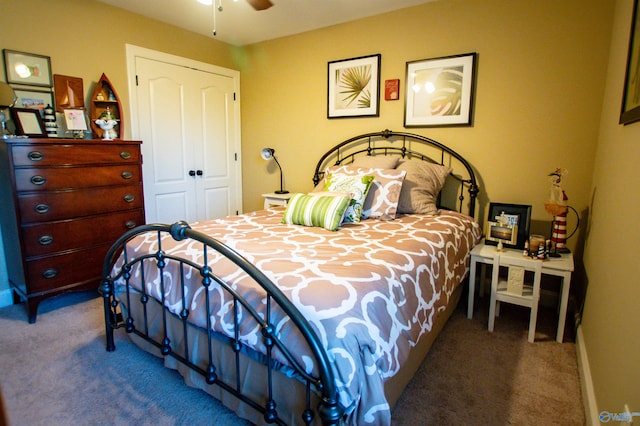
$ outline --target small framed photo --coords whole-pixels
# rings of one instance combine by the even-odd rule
[[[485,230],[485,241],[491,242],[497,244],[501,242],[505,245],[512,246],[516,244],[518,235],[517,234],[518,227],[514,225],[505,224],[498,222],[488,221]]]
[[[5,65],[6,82],[10,84],[15,84],[37,86],[48,87],[52,87],[52,78],[50,57],[46,56],[29,53],[3,49]]]
[[[489,209],[488,222],[499,222],[497,218],[501,216],[501,220],[506,217],[506,225],[517,226],[517,237],[514,243],[509,242],[504,244],[505,247],[521,249],[524,249],[525,243],[529,237],[530,231],[531,214],[532,208],[530,205],[495,203],[490,203]],[[498,243],[485,237],[485,244],[491,245],[495,245]]]
[[[45,106],[49,105],[53,106],[53,93],[49,90],[32,90],[13,88],[17,98],[15,106],[20,108],[35,109],[39,111],[42,116]]]
[[[399,100],[399,93],[400,79],[392,79],[390,80],[385,80],[385,85],[384,89],[385,100]]]
[[[45,138],[47,137],[46,129],[40,113],[37,109],[17,108],[11,108],[11,115],[16,127],[16,133],[21,136]]]
[[[327,114],[328,118],[363,117],[379,116],[380,80],[381,54],[342,60],[328,62],[328,107]]]
[[[88,129],[86,117],[84,109],[64,109],[63,112],[65,119],[65,123],[67,131],[87,131]]]
[[[412,127],[472,126],[477,56],[477,52],[459,55],[407,62],[406,67],[406,90],[404,127]]]

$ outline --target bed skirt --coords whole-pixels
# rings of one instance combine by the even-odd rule
[[[464,285],[461,284],[455,289],[445,310],[439,312],[434,322],[434,327],[412,350],[407,361],[397,374],[386,381],[384,385],[386,398],[392,409],[419,367],[434,342],[458,304]],[[158,348],[131,332],[130,337],[137,346],[154,355],[163,358],[165,367],[177,370],[183,377],[187,385],[205,391],[241,417],[257,425],[267,425],[261,413],[216,385],[207,384],[204,377],[170,356],[163,357]],[[277,411],[280,418],[288,425],[304,424],[301,414],[305,408],[305,387],[303,383],[279,371],[274,371],[272,375],[274,394],[274,400],[278,402]],[[267,369],[263,364],[248,356],[244,356],[239,371],[242,393],[253,399],[266,401],[265,393],[267,388]],[[228,344],[222,343],[217,346],[213,361],[218,369],[218,373],[226,383],[236,383],[235,354]],[[207,334],[199,327],[188,327],[190,345],[188,358],[197,365],[207,366]],[[181,320],[173,316],[167,316],[167,334],[172,343],[172,348],[184,356],[180,348],[184,348],[183,325]],[[159,304],[147,304],[147,315],[149,323],[149,336],[156,338],[162,335],[162,313]],[[141,304],[133,302],[131,313],[136,323],[143,324]],[[312,406],[318,406],[319,398],[312,394]],[[320,419],[316,418],[314,424],[320,424]]]

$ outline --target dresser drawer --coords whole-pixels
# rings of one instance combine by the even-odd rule
[[[13,164],[17,167],[22,166],[52,166],[95,164],[140,163],[139,145],[111,144],[85,144],[81,145],[73,144],[56,144],[54,145],[36,144],[30,145],[18,145],[12,147]]]
[[[49,291],[75,284],[79,284],[93,279],[99,280],[101,276],[104,258],[111,244],[66,254],[54,256],[36,260],[26,261],[27,269],[26,273],[29,278],[29,293],[37,293]]]
[[[138,184],[112,187],[102,187],[63,191],[48,192],[25,194],[19,194],[18,202],[23,224],[38,222],[45,222],[93,215],[110,212],[143,208],[142,185]]]
[[[73,188],[83,188],[97,186],[105,186],[130,183],[137,183],[141,181],[140,167],[136,164],[124,165],[88,167],[67,167],[45,168],[23,168],[15,170],[15,175],[16,191],[22,191],[47,190]]]
[[[126,231],[140,225],[144,224],[144,213],[142,209],[114,213],[107,215],[92,216],[83,218],[37,224],[23,227],[23,234],[24,248],[26,257],[41,256],[74,249],[94,246],[106,243],[112,243]]]

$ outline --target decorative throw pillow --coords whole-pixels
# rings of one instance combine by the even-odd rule
[[[352,164],[345,166],[334,166],[327,169],[327,172],[339,173],[356,176],[361,175],[373,175],[375,178],[363,205],[362,219],[372,218],[388,220],[396,217],[397,209],[401,190],[406,173],[405,170],[357,167]]]
[[[346,210],[351,200],[350,195],[316,195],[312,196],[299,193],[293,196],[289,201],[281,222],[283,223],[317,227],[322,227],[328,230],[333,231],[337,230],[341,223]]]
[[[357,157],[356,157],[351,165],[352,166],[363,168],[390,169],[395,169],[400,161],[400,157],[396,156],[379,155],[375,156],[369,155],[362,155]]]
[[[407,173],[402,188],[398,205],[398,213],[435,214],[438,210],[436,203],[439,194],[444,184],[446,178],[453,170],[449,167],[440,165],[417,159],[402,160],[396,170],[405,170]]]
[[[359,176],[352,176],[340,173],[335,173],[327,172],[325,175],[325,186],[323,190],[333,192],[345,192],[351,194],[351,201],[344,218],[344,222],[359,223],[362,215],[364,201],[374,179],[373,175]]]

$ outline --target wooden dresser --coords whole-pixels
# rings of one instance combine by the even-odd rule
[[[29,323],[35,323],[39,301],[65,292],[98,288],[105,254],[112,243],[127,230],[145,222],[144,214],[140,142],[117,140],[113,141],[66,139],[17,139],[0,139],[0,218],[8,274],[15,301],[26,301]]]

